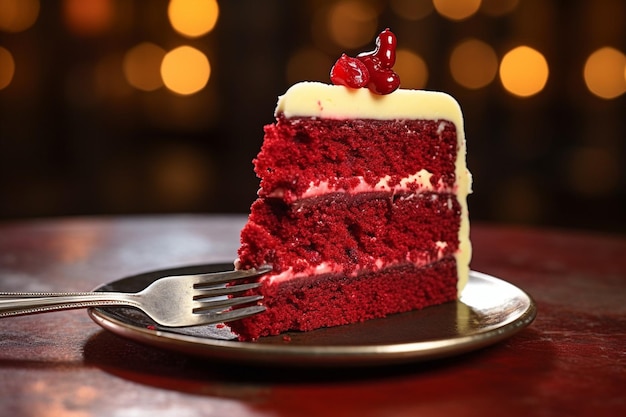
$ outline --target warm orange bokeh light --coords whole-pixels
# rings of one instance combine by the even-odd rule
[[[164,49],[152,43],[144,42],[129,50],[124,56],[123,67],[125,77],[129,84],[140,90],[147,91],[152,91],[162,87],[163,83],[161,76],[160,69],[161,63],[165,55]]]
[[[496,75],[498,68],[498,60],[495,52],[491,46],[477,39],[468,39],[455,46],[450,58],[450,67],[451,73],[456,82],[465,87],[471,89],[476,89],[484,87],[493,81]]]
[[[509,92],[517,96],[524,97],[528,97],[536,94],[543,90],[547,82],[549,71],[548,63],[542,54],[536,50],[527,46],[520,46],[508,52],[504,57],[500,65],[500,79],[505,89]]]
[[[219,7],[216,0],[171,0],[168,7],[168,17],[173,28],[179,33],[185,36],[193,38],[203,36],[212,30],[215,26],[219,16]]]
[[[394,69],[400,77],[402,88],[417,89],[421,89],[425,87],[429,76],[428,68],[424,60],[419,55],[412,51],[404,49],[398,49]]]
[[[34,24],[38,17],[40,9],[40,4],[38,0],[0,0],[0,30],[13,33],[23,31],[29,28]]]
[[[481,4],[481,0],[433,0],[433,4],[438,13],[444,17],[451,20],[458,21],[466,19],[475,14],[479,9]]]
[[[66,23],[71,31],[79,35],[97,35],[102,33],[109,29],[113,24],[114,10],[114,6],[111,0],[65,0],[63,10]]]
[[[611,47],[604,47],[597,50],[590,55],[586,61],[583,72],[584,80],[589,90],[596,96],[606,99],[612,99],[617,97],[626,92],[626,57],[623,53],[616,49]]]
[[[334,5],[330,10],[328,16],[328,27],[330,35],[335,44],[347,49],[357,48],[367,44],[376,36],[377,22],[377,14],[375,9],[366,3],[354,0],[343,0]]]
[[[11,53],[6,49],[0,46],[0,90],[6,88],[11,82],[13,78],[15,71],[15,62]]]
[[[205,87],[210,77],[211,69],[209,61],[205,54],[198,50],[189,46],[182,46],[168,52],[164,57],[161,66],[161,74],[163,82],[168,89],[178,94],[185,95],[193,94],[199,91]]]
[[[394,13],[405,19],[413,21],[419,20],[429,15],[433,10],[433,5],[431,0],[390,0],[390,6]]]

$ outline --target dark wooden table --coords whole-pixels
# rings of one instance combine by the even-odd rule
[[[474,269],[505,279],[531,293],[538,305],[538,317],[532,325],[504,342],[469,354],[425,363],[354,369],[283,369],[226,364],[140,345],[100,329],[83,309],[0,320],[0,411],[3,416],[70,416],[75,417],[110,416],[327,416],[626,416],[626,238],[600,235],[473,225]],[[81,218],[0,223],[0,289],[6,291],[90,290],[100,284],[150,270],[205,263],[231,262],[235,255],[243,216],[167,216],[159,217]]]

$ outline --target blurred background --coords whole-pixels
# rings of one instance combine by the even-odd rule
[[[373,49],[375,36],[387,26],[397,34],[399,46],[396,68],[404,87],[443,90],[455,96],[464,110],[468,148],[468,163],[475,181],[469,207],[472,220],[536,226],[562,227],[626,234],[626,3],[622,0],[223,0],[0,0],[0,220],[55,216],[170,213],[247,213],[259,185],[250,165],[261,144],[263,125],[272,122],[277,97],[296,81],[309,80],[328,82],[329,69],[343,51],[350,55]]]

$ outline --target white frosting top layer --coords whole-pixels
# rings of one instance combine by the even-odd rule
[[[432,91],[399,89],[388,95],[377,95],[364,88],[356,89],[316,82],[303,82],[293,85],[278,101],[275,114],[283,114],[286,118],[309,117],[335,119],[363,119],[394,120],[413,119],[446,120],[451,121],[456,127],[458,150],[455,168],[456,184],[456,194],[462,210],[459,234],[459,251],[455,254],[459,279],[458,288],[460,294],[467,281],[469,274],[469,264],[471,257],[471,246],[469,236],[469,228],[468,209],[466,199],[471,190],[472,178],[466,166],[466,148],[462,113],[458,102],[448,94]],[[312,195],[322,190],[314,188],[309,190]]]
[[[283,113],[287,118],[302,117],[313,117],[333,119],[371,119],[384,120],[425,119],[434,120],[441,119],[448,120],[454,123],[462,136],[463,129],[463,121],[460,107],[457,101],[449,95],[441,92],[418,90],[399,89],[388,95],[378,95],[365,88],[353,89],[342,86],[332,85],[316,82],[302,82],[293,85],[279,98],[275,112],[276,115]]]

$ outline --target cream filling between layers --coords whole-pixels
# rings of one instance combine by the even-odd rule
[[[260,281],[265,281],[270,284],[274,284],[294,279],[327,274],[345,274],[344,270],[341,265],[331,262],[323,262],[314,266],[310,266],[302,271],[298,272],[294,272],[292,267],[276,275],[268,275],[261,277]],[[379,258],[374,261],[375,269],[355,269],[352,273],[346,275],[354,277],[358,275],[362,272],[374,272],[386,268],[408,264],[420,267],[426,266],[435,262],[439,261],[445,257],[445,250],[448,242],[438,241],[434,243],[437,248],[437,258],[433,259],[425,255],[419,259],[415,259],[408,254],[406,256],[406,262],[401,262],[397,261],[391,262],[387,262]]]
[[[459,248],[455,255],[458,274],[458,282],[457,286],[459,295],[467,283],[472,249],[469,236],[470,230],[468,214],[467,196],[471,191],[472,178],[466,166],[466,145],[462,113],[458,102],[448,94],[432,91],[399,89],[389,95],[377,95],[364,88],[356,89],[314,82],[301,82],[290,87],[284,95],[279,98],[275,112],[276,115],[281,114],[288,118],[301,117],[310,117],[334,119],[364,119],[391,120],[414,119],[447,120],[455,124],[457,136],[457,158],[455,162],[455,172],[456,180],[455,189],[457,198],[461,207],[461,224],[458,235]]]
[[[310,182],[309,188],[296,198],[296,200],[316,197],[333,193],[344,193],[353,194],[375,192],[389,192],[393,194],[404,191],[411,190],[414,186],[419,191],[434,191],[441,192],[452,191],[440,180],[435,187],[431,182],[431,178],[433,174],[423,168],[418,172],[403,178],[395,185],[391,186],[389,181],[393,178],[388,175],[382,178],[373,186],[367,183],[362,176],[351,177],[346,179],[351,179],[358,180],[358,184],[348,189],[340,187],[331,186],[329,181]],[[284,196],[284,189],[278,188],[268,194],[268,197],[273,197],[280,198]]]

